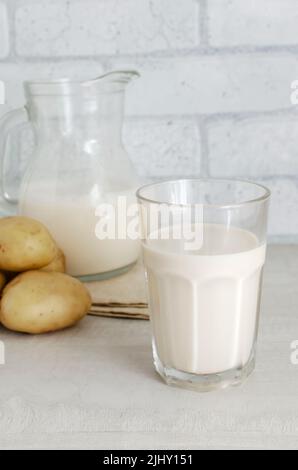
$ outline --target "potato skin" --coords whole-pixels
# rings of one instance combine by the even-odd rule
[[[51,263],[44,267],[40,269],[41,271],[48,272],[56,272],[65,273],[66,271],[66,264],[65,255],[59,248],[55,257],[51,262]]]
[[[4,288],[3,295],[1,302],[0,322],[7,328],[14,331],[33,334],[41,334],[66,328],[73,325],[83,318],[89,311],[91,304],[91,298],[89,293],[85,286],[79,281],[65,274],[59,273],[50,273],[38,271],[29,271],[18,276]]]
[[[39,269],[49,264],[55,258],[57,251],[57,245],[46,228],[39,222],[30,218],[29,217],[7,217],[0,219],[0,269],[6,271],[22,272],[34,269]]]

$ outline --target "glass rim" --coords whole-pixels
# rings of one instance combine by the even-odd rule
[[[253,182],[253,181],[243,179],[223,178],[213,178],[185,178],[161,181],[144,185],[137,190],[136,195],[139,200],[147,203],[160,205],[163,204],[170,206],[191,207],[198,205],[201,205],[205,207],[211,207],[222,209],[236,208],[244,206],[251,204],[265,202],[270,198],[271,194],[271,190],[262,184]],[[229,204],[203,203],[175,203],[153,199],[142,196],[142,191],[160,185],[164,185],[169,184],[178,183],[181,182],[191,182],[195,183],[210,182],[216,182],[220,183],[222,182],[247,184],[251,186],[254,186],[264,191],[263,195],[256,198],[248,199],[242,202]]]
[[[134,69],[128,70],[115,70],[104,74],[93,79],[74,79],[62,77],[61,78],[29,80],[24,80],[24,87],[26,92],[32,96],[45,96],[69,94],[75,94],[79,90],[83,92],[95,86],[99,87],[98,92],[100,92],[100,86],[107,85],[111,86],[116,85],[123,86],[128,84],[133,79],[140,78],[140,73]],[[105,79],[107,83],[104,83]],[[111,90],[116,92],[117,90]]]

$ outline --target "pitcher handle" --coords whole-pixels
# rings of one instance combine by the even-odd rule
[[[9,134],[16,128],[24,124],[29,122],[27,111],[25,107],[17,109],[7,113],[0,120],[0,210],[8,215],[14,215],[16,207],[19,201],[11,199],[5,191],[4,172],[4,166],[7,155],[7,145]]]

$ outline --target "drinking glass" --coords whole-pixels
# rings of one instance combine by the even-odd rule
[[[146,272],[153,337],[153,352],[155,368],[167,384],[203,391],[219,389],[241,384],[254,370],[259,319],[263,266],[265,262],[267,221],[270,192],[265,186],[245,181],[212,179],[193,179],[160,182],[142,187],[137,193],[141,220],[143,256]]]

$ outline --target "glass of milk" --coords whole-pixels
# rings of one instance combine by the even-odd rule
[[[265,261],[267,220],[270,191],[263,186],[245,181],[209,179],[169,181],[148,185],[138,191],[142,231],[143,258],[146,269],[153,336],[153,351],[155,368],[167,384],[204,391],[224,388],[242,383],[254,369],[259,317],[263,268]]]

